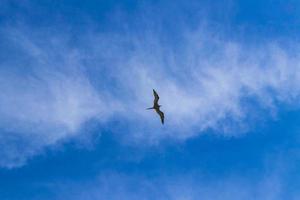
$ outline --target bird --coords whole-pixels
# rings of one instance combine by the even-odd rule
[[[161,122],[163,125],[164,123],[164,114],[160,109],[161,105],[158,104],[159,97],[156,91],[153,89],[153,93],[154,97],[153,107],[147,108],[148,110],[150,109],[154,109],[159,116],[160,116]]]

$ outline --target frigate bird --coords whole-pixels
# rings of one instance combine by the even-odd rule
[[[153,89],[154,100],[153,107],[149,108],[146,109],[154,109],[160,117],[161,119],[161,123],[164,124],[164,114],[160,109],[161,105],[158,104],[159,97],[156,91]]]

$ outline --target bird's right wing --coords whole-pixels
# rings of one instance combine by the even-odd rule
[[[153,94],[155,98],[154,99],[154,104],[157,104],[159,99],[159,97],[156,91],[153,89]]]
[[[159,115],[161,119],[162,124],[164,124],[164,113],[162,111],[158,110],[156,110],[156,111]]]

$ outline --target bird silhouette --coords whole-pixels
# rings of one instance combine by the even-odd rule
[[[154,109],[160,117],[161,119],[161,123],[164,124],[164,114],[160,109],[161,105],[158,104],[159,97],[156,91],[153,89],[153,93],[154,97],[153,107],[149,108],[146,109]]]

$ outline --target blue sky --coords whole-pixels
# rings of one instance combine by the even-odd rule
[[[111,0],[72,1],[2,0],[0,7],[0,199],[9,200],[49,199],[60,200],[124,199],[215,200],[264,200],[299,199],[300,175],[299,123],[300,117],[300,68],[299,41],[300,3],[294,0],[270,0],[188,1],[155,1]],[[157,89],[166,118],[163,127],[155,113],[145,110],[153,102],[152,88]]]

